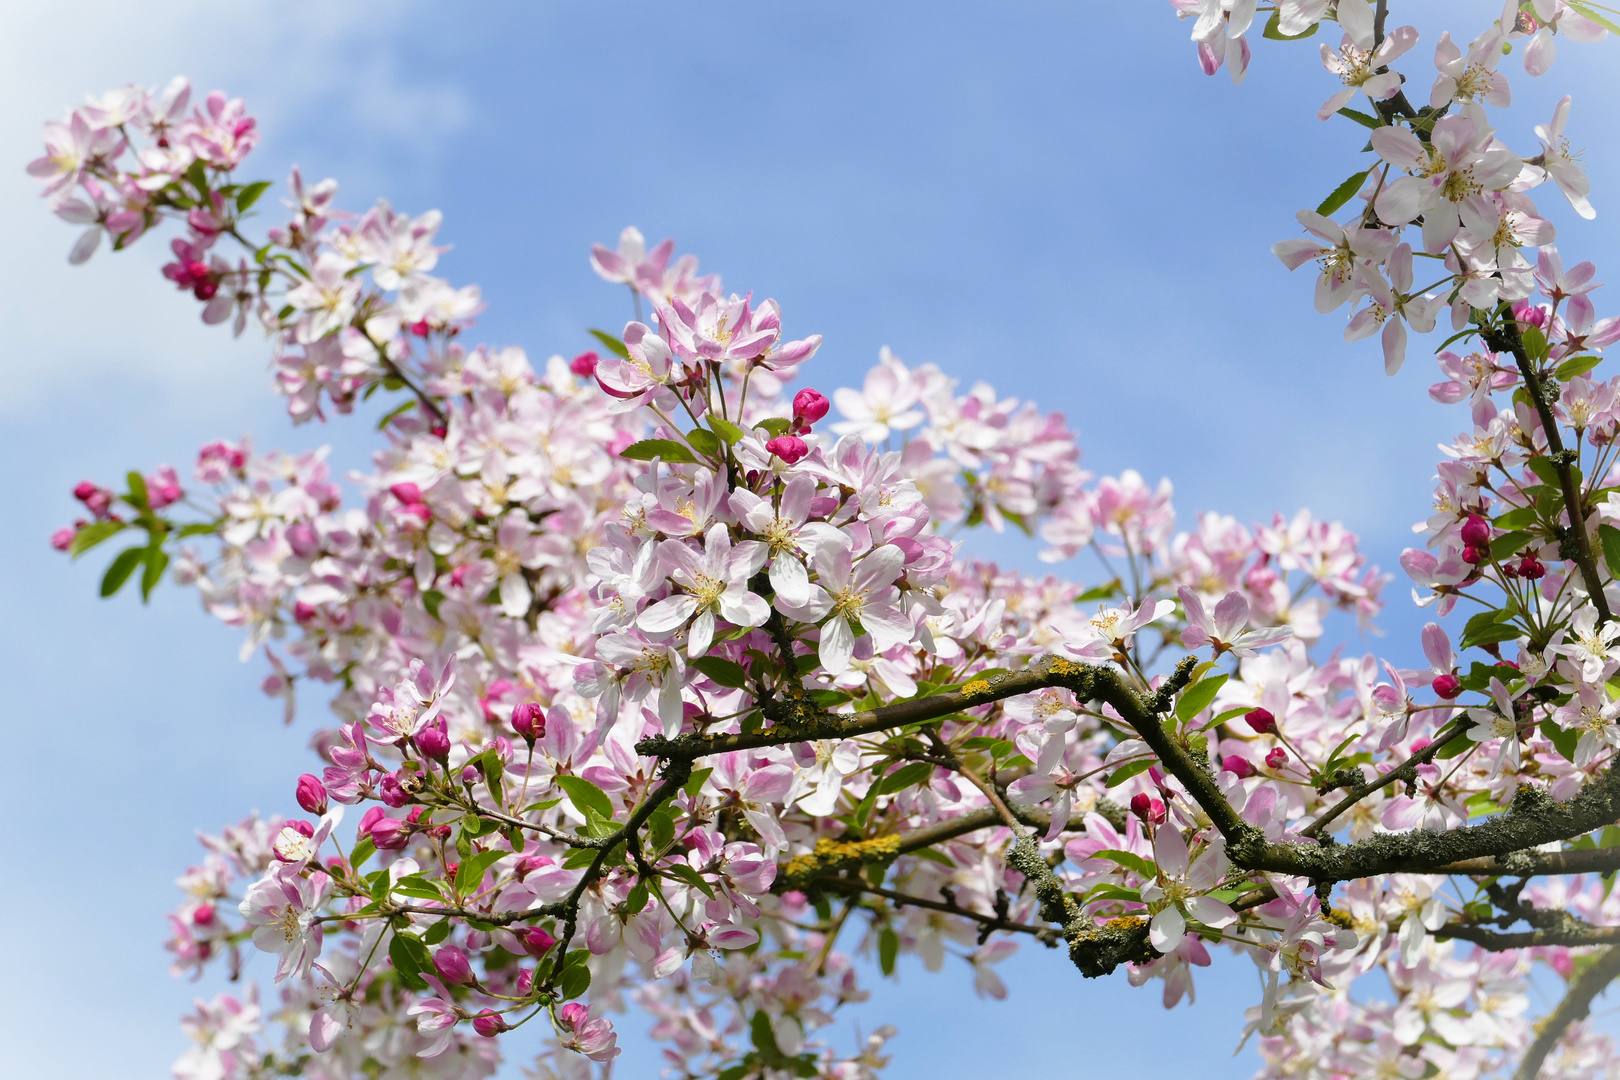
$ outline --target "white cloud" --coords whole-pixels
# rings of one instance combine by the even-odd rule
[[[391,42],[408,27],[412,5],[246,0],[226,5],[180,0],[159,5],[102,0],[72,4],[0,1],[0,92],[8,107],[0,113],[0,213],[7,220],[8,256],[0,268],[0,324],[8,329],[0,349],[0,415],[12,414],[111,374],[148,381],[173,399],[201,410],[229,405],[265,391],[266,344],[251,333],[238,343],[219,329],[200,326],[196,303],[176,292],[157,272],[167,253],[167,235],[148,237],[124,254],[100,250],[88,266],[69,267],[65,256],[78,230],[51,215],[21,167],[40,152],[39,125],[89,94],[130,82],[160,86],[176,73],[187,74],[200,93],[216,87],[246,97],[268,133],[249,171],[277,182],[303,120],[343,132],[357,158],[387,144],[406,143],[419,156],[466,121],[466,96],[455,86],[404,77]]]

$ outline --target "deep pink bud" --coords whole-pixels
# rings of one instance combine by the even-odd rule
[[[1139,793],[1131,799],[1131,811],[1142,820],[1154,824],[1162,824],[1165,819],[1165,807],[1162,801],[1152,798],[1146,793]]]
[[[446,945],[437,949],[432,956],[434,966],[442,980],[448,985],[466,985],[475,982],[475,977],[466,953],[461,949],[453,945]]]
[[[198,906],[192,913],[192,921],[194,925],[203,926],[211,925],[215,918],[216,910],[212,905],[204,903]]]
[[[424,525],[432,520],[432,511],[425,503],[415,502],[404,505],[402,509],[403,513],[416,516]]]
[[[371,807],[365,812],[357,829],[356,840],[367,837],[377,822],[386,816],[385,811],[379,807]]]
[[[431,324],[425,318],[408,325],[408,329],[413,335],[425,338],[431,331]]]
[[[1272,749],[1267,755],[1265,759],[1265,764],[1270,768],[1274,770],[1278,769],[1288,761],[1288,756],[1285,750],[1279,746]]]
[[[1520,576],[1534,580],[1540,579],[1546,572],[1545,566],[1533,556],[1526,556],[1519,564],[1517,569]]]
[[[1461,538],[1464,544],[1479,547],[1486,547],[1490,544],[1492,530],[1488,522],[1479,515],[1469,515],[1464,522],[1460,531]]]
[[[1438,696],[1447,700],[1454,699],[1460,695],[1463,689],[1460,679],[1454,674],[1448,673],[1436,676],[1431,685],[1433,690]]]
[[[452,743],[448,735],[446,721],[441,717],[433,721],[417,733],[414,738],[418,750],[427,757],[442,761],[448,757]]]
[[[1487,547],[1469,545],[1464,547],[1462,554],[1462,560],[1472,565],[1477,565],[1487,560],[1489,552]]]
[[[219,287],[218,283],[210,280],[203,280],[194,285],[192,290],[195,298],[200,301],[210,300],[217,294]]]
[[[793,399],[794,418],[806,429],[820,420],[828,413],[830,406],[828,399],[816,390],[808,387],[799,391]]]
[[[1238,755],[1229,755],[1222,760],[1221,764],[1223,769],[1233,773],[1240,778],[1247,778],[1253,775],[1255,771],[1254,766],[1246,759]]]
[[[529,955],[538,958],[546,954],[556,943],[556,939],[544,927],[532,927],[517,935],[524,949]]]
[[[517,996],[522,997],[527,995],[533,987],[534,973],[533,969],[523,969],[519,973],[515,982]]]
[[[514,708],[511,721],[513,730],[532,745],[536,740],[544,736],[546,728],[545,712],[540,704],[533,702],[522,702]]]
[[[392,485],[388,490],[400,503],[408,505],[422,502],[422,494],[417,484],[410,482],[402,482]]]
[[[405,806],[409,801],[409,797],[404,790],[397,773],[391,773],[383,776],[379,782],[378,789],[380,800],[390,807],[397,808]]]
[[[571,372],[577,376],[588,377],[593,376],[600,358],[595,351],[586,351],[573,358],[569,364]]]
[[[208,264],[199,260],[193,260],[185,265],[185,274],[194,281],[206,279],[210,276],[210,268]]]
[[[74,497],[82,501],[88,502],[94,496],[98,493],[99,489],[92,481],[85,480],[76,485],[73,491]]]
[[[508,1026],[501,1017],[488,1008],[473,1016],[472,1023],[473,1027],[477,1034],[486,1038],[492,1038],[502,1032],[508,1030]]]
[[[317,815],[326,813],[328,806],[328,793],[321,779],[312,774],[307,773],[300,776],[296,784],[295,797],[297,802],[306,812]]]
[[[370,834],[374,846],[379,850],[399,850],[404,848],[408,841],[410,826],[405,822],[395,818],[383,817],[372,826]]]
[[[791,465],[795,464],[809,453],[809,448],[803,439],[793,435],[782,435],[773,438],[766,443],[766,449],[787,464]]]
[[[1278,729],[1274,715],[1269,710],[1262,708],[1256,708],[1245,714],[1244,719],[1248,726],[1258,734],[1276,734]]]
[[[318,610],[313,606],[301,600],[294,603],[294,613],[295,621],[301,625],[310,623],[318,616]]]
[[[57,551],[68,551],[77,535],[77,529],[70,527],[65,527],[52,534],[50,541],[51,546]]]

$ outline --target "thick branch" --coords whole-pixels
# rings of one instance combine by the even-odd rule
[[[1620,943],[1620,927],[1580,924],[1568,927],[1512,932],[1494,931],[1481,926],[1462,924],[1448,924],[1435,932],[1437,937],[1465,940],[1491,951],[1502,951],[1541,946],[1574,947]]]
[[[1447,745],[1464,734],[1472,725],[1464,720],[1444,737],[1433,742],[1408,758],[1388,773],[1356,787],[1340,801],[1300,832],[1303,837],[1317,838],[1327,826],[1358,802],[1391,783],[1398,781],[1416,782],[1417,766],[1428,763]]]
[[[1611,947],[1570,983],[1564,999],[1542,1024],[1538,1033],[1515,1074],[1515,1080],[1535,1080],[1546,1058],[1568,1028],[1588,1016],[1593,1001],[1620,973],[1620,948]]]
[[[1436,872],[1486,876],[1502,876],[1523,877],[1586,873],[1608,874],[1620,869],[1620,848],[1612,847],[1549,852],[1527,851],[1458,861],[1441,868]]]

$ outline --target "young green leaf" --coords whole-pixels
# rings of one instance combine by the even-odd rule
[[[582,812],[593,811],[601,818],[611,822],[614,816],[612,803],[608,795],[593,783],[581,777],[565,775],[560,775],[555,778],[557,783],[566,793],[577,809]]]
[[[108,567],[100,586],[100,594],[103,598],[110,597],[117,593],[128,580],[136,568],[146,559],[147,547],[131,547],[120,553]]]
[[[256,202],[271,185],[271,181],[256,181],[243,187],[236,197],[236,201],[238,213],[243,213],[253,206]]]
[[[589,332],[606,348],[615,355],[621,358],[627,359],[629,354],[622,340],[604,331],[592,328]]]
[[[1342,207],[1359,192],[1371,170],[1367,169],[1353,175],[1344,181],[1329,194],[1318,207],[1316,212],[1324,216],[1330,216]]]
[[[86,551],[128,527],[125,523],[118,521],[107,521],[90,524],[79,530],[68,550],[69,554],[75,559]]]
[[[686,446],[672,440],[664,439],[647,439],[632,444],[620,452],[621,457],[633,460],[649,461],[655,459],[661,459],[667,463],[697,464],[698,460]]]

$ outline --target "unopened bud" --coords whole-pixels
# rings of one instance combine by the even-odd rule
[[[586,351],[573,358],[569,363],[569,368],[574,375],[582,377],[589,377],[594,375],[600,356],[594,351]]]
[[[522,702],[514,708],[511,720],[512,729],[531,745],[544,736],[546,729],[546,717],[542,706],[534,702]]]
[[[808,387],[798,391],[793,400],[794,418],[802,428],[808,428],[826,416],[830,407],[828,399],[816,390]]]
[[[1255,708],[1245,714],[1244,719],[1247,725],[1258,734],[1276,734],[1278,729],[1274,715],[1268,710],[1264,708]]]
[[[789,465],[795,464],[807,455],[809,451],[808,446],[803,439],[793,435],[782,435],[773,438],[766,443],[766,449],[785,463]]]
[[[311,814],[320,815],[324,814],[328,807],[328,793],[321,779],[312,774],[307,773],[300,776],[296,784],[295,795],[296,800],[302,809]]]
[[[1431,685],[1433,690],[1438,696],[1447,700],[1452,700],[1459,696],[1464,688],[1456,674],[1447,673],[1436,676]]]
[[[1278,769],[1288,761],[1288,756],[1285,750],[1281,747],[1274,747],[1267,755],[1265,759],[1266,766],[1274,770]]]
[[[543,927],[531,927],[518,935],[519,940],[526,952],[536,958],[540,958],[550,951],[556,943],[556,938]]]
[[[433,964],[441,979],[448,985],[465,985],[473,983],[475,979],[468,957],[462,949],[453,945],[446,945],[437,949],[432,956]]]
[[[1162,824],[1165,819],[1165,808],[1163,802],[1153,798],[1144,792],[1133,797],[1131,801],[1131,810],[1139,819],[1152,824]]]
[[[384,817],[375,823],[369,832],[374,846],[379,850],[401,850],[407,845],[410,828],[406,822],[394,818]]]
[[[1482,517],[1478,515],[1469,515],[1464,522],[1460,531],[1460,536],[1464,544],[1477,547],[1486,547],[1490,544],[1492,529],[1488,522]]]
[[[389,491],[400,503],[408,505],[422,502],[422,494],[418,485],[411,482],[402,482],[390,486]]]
[[[1472,545],[1464,546],[1461,556],[1464,562],[1476,566],[1486,561],[1489,555],[1488,548]]]
[[[1239,755],[1229,755],[1223,759],[1221,763],[1223,770],[1231,772],[1241,779],[1245,779],[1255,774],[1255,769],[1251,762]]]
[[[192,913],[192,921],[194,925],[201,926],[211,925],[215,919],[216,911],[212,905],[204,903],[198,906]]]
[[[1546,567],[1539,560],[1532,556],[1527,556],[1519,564],[1517,569],[1520,576],[1533,580],[1538,580],[1546,574]]]
[[[425,756],[442,762],[449,756],[451,741],[448,735],[446,722],[442,717],[435,720],[416,733],[414,738],[417,748]]]
[[[477,1034],[486,1038],[492,1038],[502,1032],[508,1030],[508,1026],[501,1017],[491,1010],[485,1009],[473,1017],[472,1022],[473,1027]]]

